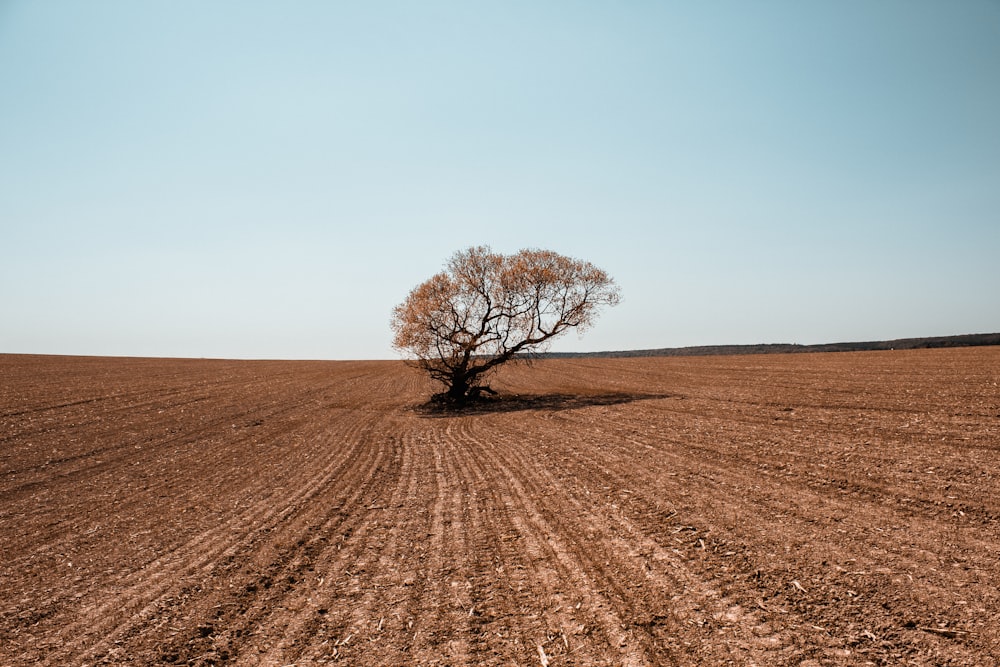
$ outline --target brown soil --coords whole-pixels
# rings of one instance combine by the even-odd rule
[[[1000,347],[966,349],[731,357],[551,360],[509,370],[493,385],[514,398],[467,415],[440,415],[417,409],[433,387],[398,362],[257,362],[0,356],[0,665],[311,665],[333,663],[360,665],[998,665],[1000,655]]]

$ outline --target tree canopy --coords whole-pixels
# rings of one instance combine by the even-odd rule
[[[456,252],[449,260],[444,271],[417,286],[392,313],[393,346],[447,389],[437,397],[450,403],[461,404],[492,390],[481,383],[497,367],[527,353],[542,351],[551,339],[572,328],[582,331],[594,323],[600,307],[614,305],[620,301],[620,290],[608,273],[587,262],[567,257],[548,250],[525,249],[511,255],[495,254],[487,245]]]

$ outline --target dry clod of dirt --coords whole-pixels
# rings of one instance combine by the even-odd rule
[[[421,409],[431,386],[397,362],[265,362],[0,356],[0,665],[549,665],[999,665],[1000,657],[1000,347],[943,350],[685,358],[547,360],[505,371],[494,385],[501,398],[464,413]]]

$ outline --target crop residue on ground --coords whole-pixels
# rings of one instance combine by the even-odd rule
[[[434,388],[400,362],[265,362],[0,356],[0,663],[7,665],[199,664],[203,665],[434,664],[524,665],[852,664],[985,665],[1000,661],[1000,347],[939,350],[651,359],[559,359],[506,370],[493,385],[512,400],[468,414],[432,414],[418,406]]]

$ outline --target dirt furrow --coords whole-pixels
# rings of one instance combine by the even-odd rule
[[[468,602],[474,661],[481,664],[511,663],[524,664],[539,658],[538,648],[545,650],[551,636],[550,606],[547,592],[538,590],[533,558],[522,549],[523,539],[512,518],[512,501],[508,491],[498,484],[497,470],[481,457],[465,434],[462,420],[448,420],[445,424],[443,441],[449,443],[457,477],[462,483],[467,500],[466,515],[468,549],[465,555],[472,573],[468,588]]]
[[[353,568],[357,558],[372,548],[377,510],[373,503],[381,488],[392,483],[398,470],[398,453],[387,447],[372,447],[366,439],[359,447],[378,453],[371,467],[360,468],[336,481],[343,490],[336,496],[329,494],[313,499],[311,507],[304,509],[301,518],[281,536],[272,539],[274,554],[264,558],[259,556],[238,573],[245,589],[252,594],[251,607],[232,623],[222,624],[223,628],[236,626],[252,637],[243,642],[231,641],[230,653],[241,665],[288,663],[295,661],[313,643],[334,643],[348,634],[337,620],[351,603],[351,595],[332,595],[338,588],[337,579]],[[270,590],[262,595],[261,588]]]
[[[366,433],[371,427],[367,420],[337,424],[344,429],[313,441],[314,449],[338,451],[337,459],[315,480],[285,495],[287,500],[278,501],[274,496],[266,497],[253,507],[264,515],[257,519],[261,540],[222,553],[191,599],[168,605],[178,631],[172,642],[160,648],[158,659],[184,663],[198,656],[225,663],[239,655],[267,654],[283,636],[303,597],[309,597],[317,565],[327,559],[330,552],[337,551],[354,532],[364,530],[370,518],[368,497],[385,481],[391,452],[367,445]]]
[[[317,562],[313,576],[317,584],[309,590],[307,599],[288,605],[296,614],[258,664],[267,664],[352,658],[357,656],[399,654],[405,644],[401,630],[411,618],[406,608],[413,600],[418,575],[413,562],[414,533],[426,532],[427,518],[418,511],[424,501],[420,487],[423,477],[419,462],[414,460],[412,444],[394,432],[382,431],[365,445],[391,447],[395,454],[386,467],[384,479],[362,499],[369,518],[339,542],[335,550],[327,550]]]
[[[616,558],[610,551],[604,551],[601,540],[589,540],[585,546],[581,538],[593,524],[591,516],[570,517],[572,507],[563,504],[565,498],[557,487],[539,480],[539,471],[545,466],[533,457],[529,443],[520,452],[499,434],[489,431],[483,433],[466,431],[465,438],[458,440],[457,447],[466,444],[472,455],[487,463],[493,471],[493,483],[506,491],[502,500],[512,509],[510,520],[530,561],[535,580],[531,585],[540,595],[541,608],[551,628],[568,628],[578,625],[576,602],[588,618],[594,640],[587,648],[594,653],[595,664],[621,662],[631,665],[651,664],[651,659],[665,659],[668,654],[654,650],[642,633],[636,633],[630,624],[632,610],[624,612],[620,602],[626,584],[607,568],[608,559]],[[556,513],[548,510],[553,504],[561,507]]]
[[[302,624],[296,633],[304,647],[294,660],[307,663],[329,660],[362,661],[375,654],[386,664],[407,664],[421,587],[419,583],[424,574],[417,559],[417,551],[429,529],[429,516],[426,511],[425,464],[408,430],[395,428],[379,436],[398,443],[399,453],[398,477],[390,492],[385,487],[373,508],[372,530],[363,549],[336,553],[337,558],[322,571],[323,586],[317,589],[312,601],[335,628],[337,632],[311,633],[307,624]],[[360,543],[356,535],[352,547]]]
[[[762,490],[759,479],[749,483],[739,465],[728,467],[712,458],[692,456],[677,442],[650,453],[650,445],[636,439],[632,429],[605,428],[606,422],[598,429],[606,434],[599,444],[581,444],[576,464],[579,469],[595,465],[594,456],[613,487],[627,490],[621,506],[633,508],[633,516],[655,535],[663,498],[672,496],[680,500],[681,515],[700,517],[702,531],[691,531],[711,551],[719,551],[732,557],[750,553],[753,557],[740,559],[714,558],[712,562],[714,571],[742,572],[743,579],[773,573],[748,589],[761,593],[764,600],[780,594],[806,615],[799,621],[800,627],[824,626],[854,644],[867,642],[867,633],[894,634],[893,643],[877,642],[879,652],[889,659],[894,655],[930,651],[927,632],[910,632],[899,638],[898,626],[879,624],[878,619],[896,615],[894,607],[915,602],[913,577],[906,572],[926,572],[926,563],[910,563],[904,552],[894,551],[895,571],[877,567],[883,544],[906,544],[908,531],[918,528],[890,510],[873,507],[866,508],[866,525],[853,526],[854,537],[839,526],[850,527],[850,522],[816,527],[817,507],[825,507],[818,515],[845,518],[857,509],[857,501],[825,498],[806,486],[791,495],[787,484],[774,490],[771,503],[757,508],[769,494]],[[949,615],[945,609],[956,600],[984,612],[991,607],[992,595],[979,600],[946,587],[932,589],[920,598],[935,601],[937,612],[929,610],[903,620],[909,627],[932,626]],[[817,572],[800,569],[803,555],[817,539],[822,545],[839,544],[843,555],[826,558],[831,564]],[[854,581],[831,585],[837,571],[868,570],[879,582],[866,590]],[[934,524],[926,522],[916,533],[929,538],[925,546],[932,550],[947,545],[945,553],[951,550],[950,541],[937,536]],[[832,618],[823,611],[839,609],[837,618],[843,618],[844,603],[837,598],[848,601],[846,607],[856,609],[853,626],[829,628]],[[956,627],[961,637],[975,637],[984,625],[981,617],[976,624]],[[555,436],[548,451],[566,453],[566,442]],[[693,488],[700,488],[698,505],[683,504]],[[739,523],[753,523],[755,535],[740,534]],[[791,586],[791,581],[811,589],[809,597]],[[843,653],[844,641],[833,641],[831,651]],[[637,469],[633,461],[640,455],[648,462]],[[745,506],[733,504],[733,497],[740,497]],[[669,544],[669,536],[661,534],[660,542]],[[873,523],[871,517],[881,512],[884,516]],[[808,529],[803,539],[800,524]],[[973,663],[974,650],[966,656]],[[817,597],[819,587],[827,591]]]
[[[894,353],[681,359],[593,359],[546,361],[506,370],[495,385],[506,399],[462,415],[417,409],[430,388],[425,378],[393,362],[248,362],[0,357],[0,587],[0,665],[366,665],[431,664],[532,665],[1000,665],[1000,524],[1000,348]]]
[[[646,455],[646,463],[640,470],[628,461],[629,437],[617,442],[602,441],[602,448],[584,445],[573,467],[575,473],[594,464],[594,451],[614,450],[615,456],[597,457],[601,473],[611,488],[623,490],[615,504],[661,545],[697,554],[703,573],[725,572],[727,578],[747,581],[743,593],[734,592],[744,609],[782,608],[782,627],[821,628],[836,635],[813,644],[828,645],[826,659],[844,654],[845,646],[868,643],[866,633],[896,630],[881,623],[901,601],[913,604],[915,582],[907,572],[926,571],[926,563],[911,563],[904,552],[894,551],[895,570],[879,567],[880,545],[906,543],[903,531],[894,539],[877,526],[896,526],[900,531],[913,530],[890,513],[871,524],[879,508],[866,508],[867,524],[851,527],[850,522],[817,523],[816,516],[849,517],[853,503],[838,504],[807,489],[796,496],[783,486],[770,495],[758,483],[748,484],[743,478],[744,472],[675,453],[668,457]],[[928,609],[899,623],[934,625],[956,593],[944,588],[923,596],[924,606],[934,599],[939,615]],[[907,643],[925,644],[926,636],[913,631],[908,638],[895,637],[893,646],[884,642],[877,649],[887,657],[914,651]],[[826,564],[818,570],[801,568],[816,541],[826,545],[836,544],[837,552],[827,552]],[[856,579],[850,582],[837,574],[860,570],[873,580],[866,586]],[[676,498],[679,511],[664,522],[663,499]],[[779,645],[788,641],[766,633],[763,625],[755,623],[752,631]],[[701,489],[697,506],[686,500],[694,487]],[[934,536],[934,526],[925,526],[918,534]],[[550,451],[565,452],[565,447],[553,441]],[[681,539],[666,528],[677,524]],[[967,601],[985,610],[990,603]],[[731,501],[735,496],[743,501],[737,508]],[[753,526],[750,532],[742,530],[744,522]],[[693,517],[698,524],[684,530]],[[836,618],[824,613],[836,608]],[[796,509],[810,507],[808,513]]]
[[[122,578],[117,578],[105,585],[114,595],[93,591],[98,602],[83,605],[73,614],[76,620],[65,623],[54,635],[54,641],[60,648],[49,653],[54,665],[64,656],[84,652],[95,655],[118,639],[118,634],[129,633],[132,624],[146,625],[148,617],[163,617],[167,615],[162,601],[173,593],[174,600],[183,600],[182,613],[186,613],[191,599],[206,591],[204,581],[219,578],[218,566],[236,554],[252,552],[260,542],[272,539],[267,534],[290,518],[326,487],[343,479],[346,471],[360,463],[364,467],[355,475],[360,483],[371,476],[375,461],[355,458],[358,452],[347,446],[334,446],[327,449],[329,458],[310,476],[297,480],[299,488],[265,492],[260,501],[244,507],[207,529],[191,536],[188,540],[139,569]],[[174,620],[174,627],[183,632],[183,622]],[[91,595],[84,594],[83,602]]]

